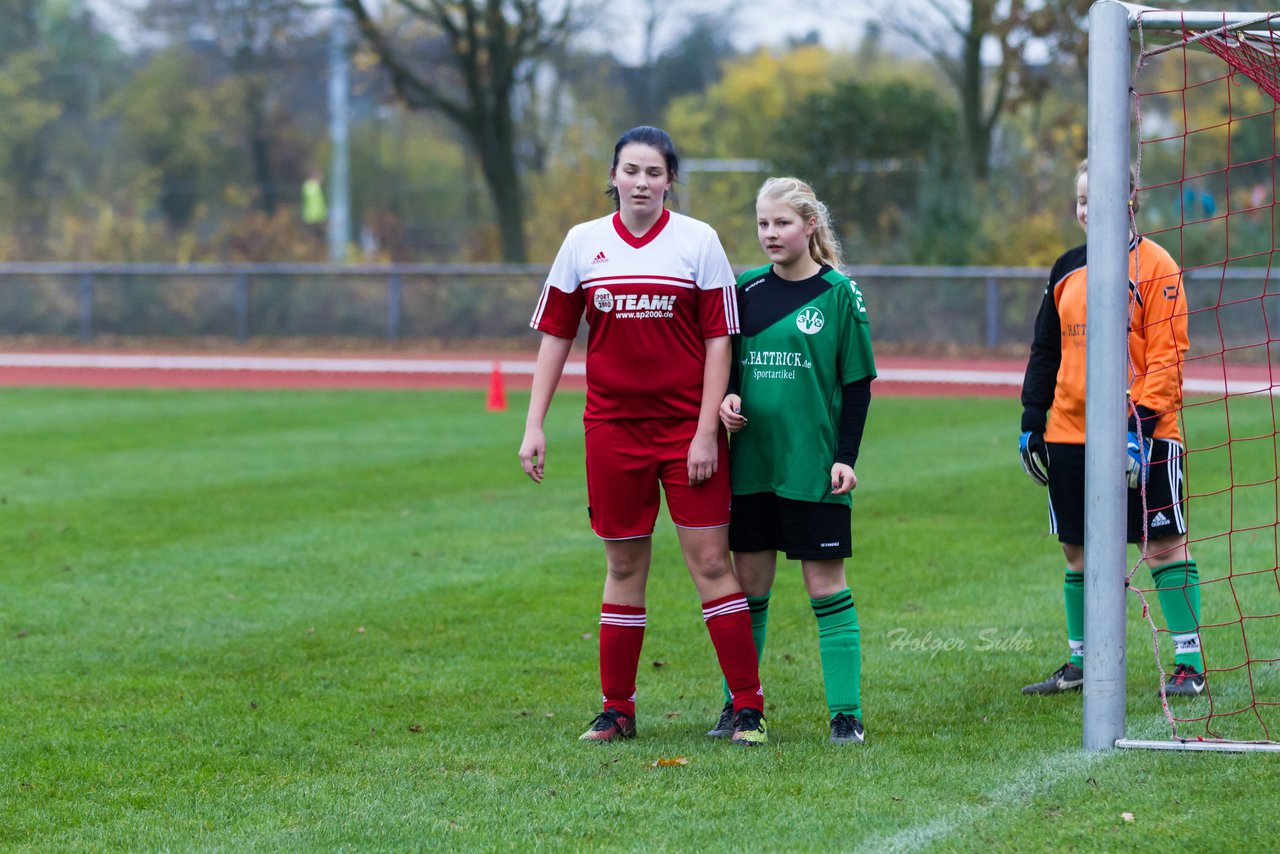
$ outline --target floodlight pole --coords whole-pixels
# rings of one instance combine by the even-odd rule
[[[1089,178],[1087,237],[1087,326],[1085,505],[1085,547],[1083,743],[1086,750],[1112,750],[1125,733],[1125,609],[1127,498],[1125,482],[1126,382],[1128,372],[1129,226],[1128,206],[1130,127],[1129,94],[1130,72],[1129,17],[1126,7],[1115,0],[1098,0],[1089,12],[1088,138]]]
[[[330,34],[328,95],[329,111],[329,129],[331,148],[329,218],[327,228],[327,239],[330,261],[345,262],[351,234],[349,183],[349,131],[350,49],[349,26],[345,10],[335,3]]]

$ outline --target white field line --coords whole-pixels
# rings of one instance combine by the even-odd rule
[[[0,353],[0,368],[45,368],[111,370],[149,370],[278,372],[377,374],[489,374],[495,360],[474,359],[299,357],[44,353]],[[1023,373],[1011,371],[950,369],[940,368],[883,368],[877,378],[884,382],[1004,386],[1021,387]],[[1229,394],[1278,393],[1266,379],[1224,381],[1212,379],[1189,378],[1183,381],[1186,392],[1201,394]],[[500,360],[496,361],[502,373],[512,375],[532,375],[535,365],[533,360]],[[583,376],[586,366],[580,361],[569,361],[564,368],[565,375]]]
[[[1088,752],[1078,748],[1050,754],[1036,764],[1023,770],[1012,780],[987,793],[982,804],[961,806],[925,823],[890,834],[864,840],[855,851],[860,852],[916,852],[935,844],[946,846],[946,841],[955,835],[969,832],[974,824],[1001,809],[1025,804],[1031,798],[1044,792],[1071,776],[1084,773],[1104,757],[1117,755],[1120,751],[1100,751]]]
[[[489,374],[495,360],[467,359],[401,359],[310,357],[202,356],[107,354],[0,354],[0,368],[56,368],[73,369],[288,372],[379,374]],[[533,374],[535,362],[527,360],[497,360],[501,372],[509,374]],[[569,362],[565,368],[565,374],[585,374],[585,366],[580,362]]]

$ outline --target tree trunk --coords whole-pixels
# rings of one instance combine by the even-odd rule
[[[516,169],[516,153],[510,138],[501,141],[496,134],[482,138],[472,133],[472,139],[480,156],[480,165],[493,202],[494,215],[498,217],[498,230],[502,248],[502,260],[510,264],[523,264],[530,258],[525,249],[525,203],[520,191],[520,177]]]
[[[984,115],[984,74],[981,56],[983,29],[974,11],[969,31],[964,35],[962,50],[962,118],[964,139],[970,174],[981,182],[989,176],[990,131]]]
[[[527,253],[523,230],[523,203],[515,151],[515,129],[503,96],[500,92],[497,97],[498,103],[488,114],[473,114],[474,124],[468,129],[476,149],[495,210],[500,236],[502,260],[507,263],[526,263]]]
[[[276,188],[274,184],[274,172],[271,160],[271,147],[270,132],[266,115],[264,87],[256,74],[250,73],[246,79],[245,102],[245,113],[248,124],[247,132],[254,180],[258,188],[259,204],[261,210],[270,216],[274,214],[278,205]]]

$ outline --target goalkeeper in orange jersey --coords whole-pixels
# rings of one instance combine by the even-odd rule
[[[761,186],[756,203],[758,239],[771,264],[741,273],[737,287],[742,333],[734,338],[736,370],[720,409],[721,421],[733,436],[729,457],[733,494],[729,532],[735,571],[747,598],[757,652],[763,651],[778,550],[799,563],[816,624],[832,744],[859,744],[865,740],[860,691],[860,626],[845,572],[845,559],[851,556],[851,493],[858,482],[854,472],[876,373],[866,310],[858,286],[841,272],[840,252],[827,209],[806,183],[794,178],[770,178]],[[730,735],[732,708],[727,687],[721,719],[707,735],[720,737]]]
[[[1130,241],[1129,399],[1131,403],[1127,437],[1128,541],[1139,544],[1158,590],[1158,595],[1175,648],[1175,669],[1164,688],[1169,695],[1199,695],[1206,687],[1199,638],[1200,575],[1187,547],[1183,470],[1184,447],[1177,417],[1182,404],[1182,362],[1188,347],[1186,301],[1179,266],[1161,246],[1139,235]],[[1081,245],[1063,254],[1053,266],[1037,318],[1022,391],[1020,453],[1024,471],[1037,483],[1048,487],[1051,532],[1058,534],[1066,559],[1064,590],[1069,659],[1046,679],[1023,687],[1025,694],[1053,694],[1081,688],[1083,681],[1084,618],[1085,406],[1086,350],[1086,245]],[[1079,225],[1086,228],[1088,208],[1087,160],[1076,171],[1076,208]],[[1131,177],[1131,204],[1136,214],[1135,180]]]

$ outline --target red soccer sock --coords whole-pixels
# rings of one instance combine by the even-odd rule
[[[642,607],[603,603],[601,612],[599,641],[601,685],[605,710],[615,709],[635,719],[636,678],[646,623],[646,610]]]
[[[731,693],[735,713],[745,707],[763,711],[763,692],[759,678],[757,655],[752,636],[750,616],[745,596],[740,592],[703,603],[703,617],[709,632],[723,673]]]

